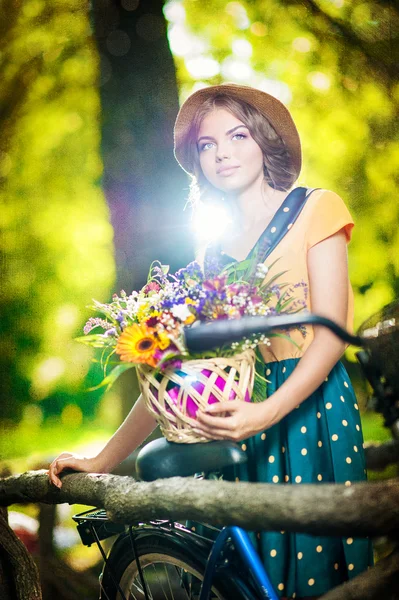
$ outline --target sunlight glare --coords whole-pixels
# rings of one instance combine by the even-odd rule
[[[231,221],[230,215],[224,206],[214,203],[216,204],[200,204],[193,215],[192,228],[199,244],[218,240],[223,234]]]

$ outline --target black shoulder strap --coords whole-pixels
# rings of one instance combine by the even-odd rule
[[[264,262],[269,255],[270,255],[292,227],[299,216],[307,200],[312,192],[319,188],[312,188],[298,187],[290,192],[259,239],[257,243],[248,255],[248,259],[254,257],[256,252],[259,262]]]

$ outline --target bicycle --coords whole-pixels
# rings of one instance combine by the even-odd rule
[[[238,527],[217,528],[201,523],[190,529],[184,524],[161,520],[131,524],[127,527],[109,521],[104,511],[90,510],[74,516],[83,544],[97,543],[105,564],[100,580],[101,600],[157,600],[162,598],[203,600],[214,599],[255,600],[259,598],[278,600],[279,596],[274,589],[247,532]],[[186,330],[186,344],[191,351],[201,351],[236,340],[254,333],[266,333],[272,330],[308,324],[326,326],[344,341],[365,348],[357,354],[365,376],[370,382],[374,391],[374,409],[384,415],[385,425],[391,427],[395,438],[398,432],[399,410],[394,398],[399,397],[399,376],[395,360],[399,343],[399,301],[382,310],[363,324],[356,337],[328,319],[310,314],[268,318],[250,317],[236,321],[218,322]],[[175,476],[191,476],[200,473],[215,473],[226,467],[246,461],[246,455],[237,444],[228,441],[185,445],[168,442],[164,439],[158,439],[144,446],[137,458],[137,470],[141,479],[146,481]],[[107,557],[100,542],[115,534],[119,534]],[[203,532],[194,531],[199,526],[203,527]]]

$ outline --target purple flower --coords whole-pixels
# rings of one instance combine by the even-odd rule
[[[174,276],[176,280],[180,282],[184,282],[188,280],[202,281],[204,276],[200,264],[196,261],[192,261],[194,262],[189,263],[186,267],[181,269],[176,272]]]
[[[206,254],[204,261],[204,275],[206,279],[211,279],[216,276],[222,271],[223,265],[218,257],[211,254]]]
[[[271,290],[273,294],[275,294],[278,299],[280,299],[281,295],[281,292],[279,286],[275,285],[276,286],[272,286]]]
[[[181,369],[182,364],[182,360],[177,358],[170,358],[163,363],[161,367],[161,371],[165,371],[167,369],[175,369],[173,370]]]
[[[113,327],[113,325],[107,321],[103,319],[99,318],[95,318],[91,317],[86,323],[83,329],[84,334],[86,335],[95,328],[100,327],[106,330],[108,330]]]
[[[118,335],[117,334],[117,332],[115,328],[111,328],[104,332],[104,337],[109,337]]]

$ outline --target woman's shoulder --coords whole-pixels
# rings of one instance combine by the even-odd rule
[[[307,199],[304,208],[304,215],[311,216],[317,213],[317,219],[324,218],[330,219],[337,215],[341,215],[342,213],[349,214],[348,208],[345,202],[339,194],[331,190],[323,188],[308,188],[307,195]]]
[[[323,188],[316,188],[309,194],[303,212],[303,223],[308,230],[320,232],[320,236],[316,233],[309,236],[312,238],[311,246],[315,242],[314,237],[319,238],[327,237],[344,227],[347,237],[347,241],[350,240],[353,223],[352,217],[344,201],[340,195],[331,190]]]
[[[324,188],[317,188],[319,187],[314,188],[308,187],[306,195],[307,195],[307,204],[311,205],[322,201],[327,203],[330,202],[338,202],[345,203],[341,196],[335,192],[331,190]]]

